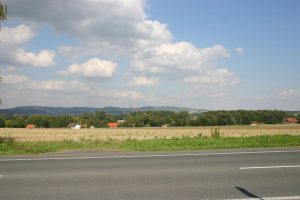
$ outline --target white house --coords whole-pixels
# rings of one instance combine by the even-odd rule
[[[78,124],[72,129],[80,129],[82,127]]]

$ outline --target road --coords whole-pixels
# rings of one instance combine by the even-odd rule
[[[0,200],[27,200],[40,199],[44,200],[61,199],[79,200],[102,199],[128,199],[132,200],[151,199],[267,199],[300,199],[300,148],[283,148],[279,149],[253,149],[233,150],[178,152],[150,152],[146,153],[126,152],[68,152],[30,156],[18,156],[8,157],[0,156]]]

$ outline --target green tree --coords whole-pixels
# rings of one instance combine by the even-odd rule
[[[190,123],[190,116],[188,112],[187,111],[184,111],[176,113],[174,119],[175,117],[175,120],[174,125],[177,126],[188,126]]]
[[[5,21],[7,18],[7,8],[6,4],[5,4],[1,2],[0,3],[0,31],[1,29],[1,22]],[[3,78],[0,76],[0,80],[1,82]],[[2,104],[1,99],[0,100],[0,104]],[[1,39],[0,41],[1,43]]]
[[[14,119],[11,126],[14,128],[25,128],[26,127],[26,123],[25,120],[24,120],[20,117],[18,117]]]
[[[5,21],[7,18],[7,7],[5,3],[0,2],[0,21]]]
[[[27,124],[33,124],[38,127],[47,128],[49,128],[49,122],[48,118],[49,118],[48,116],[40,115],[30,115],[32,116],[28,117],[27,122]]]
[[[7,18],[7,7],[5,3],[0,2],[0,31],[1,29],[1,22],[4,22]]]
[[[0,128],[3,128],[5,125],[4,121],[5,123],[5,121],[3,117],[1,115],[0,118]]]
[[[5,123],[5,127],[11,128],[12,126],[12,120],[5,120],[4,123]]]

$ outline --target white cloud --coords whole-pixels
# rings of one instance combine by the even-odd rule
[[[54,91],[74,92],[85,92],[89,91],[90,88],[86,85],[80,82],[76,81],[63,81],[52,80],[48,81],[31,82],[32,87],[33,88],[37,90]]]
[[[93,58],[82,64],[74,64],[70,65],[66,71],[61,71],[60,74],[63,75],[76,75],[87,78],[109,78],[113,75],[116,70],[117,66],[117,64],[113,62],[105,60],[101,60],[97,58]]]
[[[259,100],[266,100],[279,99],[283,100],[284,99],[290,99],[299,98],[300,96],[300,91],[293,89],[289,89],[281,90],[275,89],[277,90],[273,90],[272,92],[260,95],[256,98]]]
[[[220,69],[216,67],[216,61],[220,59],[229,58],[229,53],[223,46],[217,45],[206,48],[198,48],[192,44],[187,42],[180,42],[178,43],[173,43],[163,44],[157,47],[148,49],[135,54],[132,64],[134,73],[139,74],[146,74],[166,77],[172,80],[177,80],[182,83],[215,85],[220,86],[231,86],[239,83],[239,79],[235,74],[224,68]]]
[[[238,53],[240,55],[244,55],[244,49],[240,47],[236,47],[235,49],[236,53]]]
[[[1,45],[7,46],[8,45],[18,45],[26,43],[30,41],[35,35],[34,31],[27,26],[22,24],[12,28],[5,27],[1,29],[0,33]]]
[[[15,56],[16,56],[16,60],[21,64],[23,65],[27,65],[35,67],[49,67],[55,65],[54,59],[55,55],[55,52],[47,50],[42,50],[36,54],[31,52],[27,52],[22,49],[18,49]]]
[[[9,88],[13,88],[16,90],[20,89],[23,90],[31,90],[42,91],[73,92],[87,92],[91,89],[90,88],[89,86],[81,82],[77,81],[67,81],[55,80],[39,81],[33,80],[30,78],[24,75],[18,74],[3,74],[3,79],[1,83],[2,84]]]
[[[47,67],[55,65],[55,60],[54,62],[55,54],[53,51],[47,50],[42,50],[37,53],[25,51],[24,46],[30,42],[35,35],[35,32],[28,26],[22,24],[15,27],[9,28],[5,27],[0,31],[1,45],[0,52],[0,56],[1,64],[12,64],[17,66],[19,65],[24,66],[22,65],[33,67]]]
[[[156,86],[158,81],[152,77],[151,78],[140,76],[136,77],[135,76],[129,84],[131,86]]]
[[[294,89],[290,88],[291,89],[275,89],[271,91],[267,91],[262,94],[258,96],[254,97],[253,102],[255,103],[255,107],[266,109],[270,109],[291,110],[299,110],[299,104],[300,92],[298,89]],[[247,103],[251,105],[252,102],[251,101]]]
[[[135,100],[139,100],[145,98],[143,97],[145,96],[140,93],[133,91],[126,91],[126,90],[124,91],[120,90],[122,91],[117,91],[110,93],[110,97],[111,96],[114,98],[122,98]]]
[[[240,81],[240,79],[235,76],[234,73],[231,72],[227,69],[217,69],[215,70],[208,70],[206,71],[202,74],[198,75],[194,75],[183,78],[182,82],[184,83],[203,84],[217,85],[222,86],[231,85],[235,85],[239,83]]]
[[[194,46],[193,44],[185,42],[181,42],[177,43],[173,43],[163,44],[157,47],[145,50],[136,54],[134,57],[134,60],[132,64],[135,70],[143,72],[158,73],[170,73],[170,70],[195,70],[203,68],[207,64],[211,63],[216,60],[220,58],[228,58],[229,54],[227,50],[221,45],[217,45],[207,48],[201,49]]]
[[[115,101],[118,99],[136,100],[141,100],[145,98],[145,96],[144,95],[140,93],[135,91],[125,90],[107,89],[109,90],[101,91],[94,91],[90,93],[91,95],[101,97],[110,98],[110,101]]]
[[[11,107],[23,105],[39,105],[43,106],[47,105],[56,106],[71,106],[80,105],[84,106],[87,99],[91,99],[89,98],[89,94],[91,90],[90,86],[83,82],[75,81],[49,80],[42,81],[34,80],[26,76],[19,74],[4,74],[0,89],[1,98],[4,107]],[[82,94],[85,94],[83,98]]]
[[[10,74],[2,76],[3,80],[1,81],[4,81],[0,84],[20,84],[27,81],[28,79],[28,77],[23,75],[13,74]]]
[[[56,0],[45,0],[37,2],[34,0],[28,0],[25,2],[17,0],[10,0],[7,4],[10,9],[10,18],[20,18],[24,20],[30,21],[36,24],[43,24],[47,23],[51,25],[60,32],[66,33],[79,39],[82,43],[89,44],[97,44],[99,50],[104,47],[118,47],[125,51],[138,49],[164,42],[170,41],[172,36],[166,25],[158,21],[152,20],[144,13],[144,0],[101,0],[97,1],[85,0],[78,0],[75,4],[73,0],[66,0],[63,2]]]
[[[299,97],[300,95],[300,91],[299,91],[292,89],[288,89],[286,90],[276,91],[275,95],[279,97],[287,98],[294,97]]]

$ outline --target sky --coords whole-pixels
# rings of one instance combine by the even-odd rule
[[[8,11],[8,21],[1,23],[0,40],[0,74],[3,79],[0,84],[1,108],[32,105],[41,106],[62,106],[71,107],[75,106],[96,107],[114,106],[125,107],[158,106],[178,106],[203,109],[261,109],[300,110],[300,1],[296,0],[131,0],[26,0],[6,0]]]

